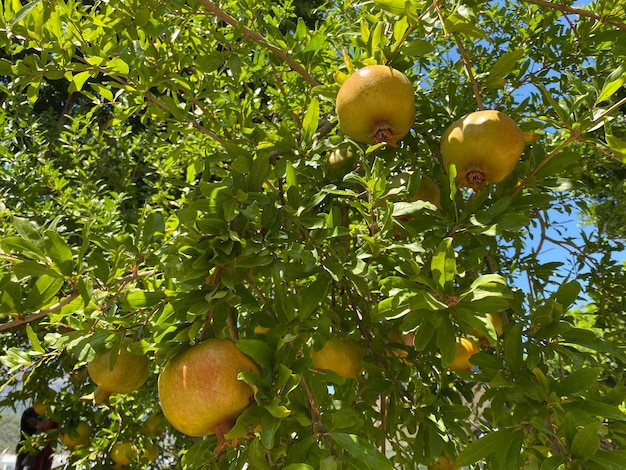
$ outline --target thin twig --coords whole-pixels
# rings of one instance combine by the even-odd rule
[[[244,36],[250,39],[273,53],[289,65],[289,67],[300,75],[313,87],[321,85],[310,73],[289,54],[277,47],[272,45],[260,34],[240,24],[240,22],[221,9],[217,4],[208,0],[199,0],[200,3],[215,16],[233,27],[240,28]]]
[[[460,53],[462,59],[464,64],[465,69],[472,86],[473,91],[477,104],[479,110],[483,110],[484,106],[480,94],[480,87],[473,74],[472,69],[472,64],[468,54],[461,41],[460,36],[456,31],[452,33]]]
[[[611,25],[623,30],[626,30],[626,24],[611,19],[606,16],[598,14],[589,10],[575,8],[560,4],[550,2],[543,0],[520,0],[523,2],[534,4],[543,7],[557,10],[563,13],[567,13],[585,17],[593,19],[601,23]]]
[[[574,133],[556,148],[548,154],[544,160],[537,165],[530,174],[525,176],[521,182],[515,189],[512,193],[510,197],[515,197],[525,186],[528,179],[535,175],[555,156],[568,145],[573,141],[578,140],[582,137],[578,133]]]
[[[70,303],[81,294],[77,291],[72,291],[67,297],[53,305],[45,309],[27,316],[23,318],[19,318],[13,321],[0,325],[0,332],[13,329],[42,318],[54,312],[59,310],[66,305]]]

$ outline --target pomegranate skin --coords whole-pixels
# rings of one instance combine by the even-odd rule
[[[170,423],[178,430],[187,435],[195,437],[214,434],[222,435],[230,429],[239,415],[245,410],[253,396],[253,391],[248,384],[237,379],[239,372],[250,371],[260,374],[260,368],[251,358],[243,354],[231,341],[223,339],[208,339],[184,351],[176,356],[164,367],[159,376],[158,383],[159,396],[163,413]]]
[[[391,67],[382,65],[371,65],[359,69],[344,82],[339,91],[336,103],[336,110],[341,130],[350,138],[360,143],[373,144],[385,142],[393,146],[409,132],[415,120],[415,95],[413,85],[403,73]]]
[[[488,183],[499,183],[508,177],[514,170],[523,152],[525,143],[523,132],[509,116],[501,112],[493,110],[483,110],[466,115],[451,124],[445,132],[441,141],[441,154],[446,165],[454,163],[457,169],[457,183],[462,186],[477,188]]]

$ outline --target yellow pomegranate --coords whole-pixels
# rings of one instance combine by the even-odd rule
[[[137,448],[134,444],[127,442],[121,442],[117,441],[112,447],[110,451],[110,456],[113,461],[117,464],[121,466],[127,466],[131,464],[133,460],[137,460],[139,453]]]
[[[354,339],[332,338],[324,344],[319,351],[311,350],[311,358],[316,369],[325,369],[333,371],[345,379],[358,377],[363,372],[362,361],[362,351],[360,346]]]
[[[79,421],[75,426],[63,429],[59,436],[59,440],[71,450],[74,450],[83,447],[89,443],[92,430],[91,426],[87,423],[83,421]]]
[[[145,435],[158,437],[164,433],[166,429],[166,419],[161,412],[155,412],[150,415],[142,425],[142,430]]]
[[[98,385],[94,395],[94,402],[98,404],[106,401],[110,395],[118,393],[129,393],[139,388],[147,379],[149,372],[149,360],[147,357],[138,355],[130,352],[128,348],[132,340],[126,337],[121,344],[113,365],[111,367],[111,355],[115,351],[110,351],[97,355],[88,365],[88,372],[93,381]]]
[[[511,118],[505,114],[494,110],[485,110],[468,114],[455,122],[445,131],[441,141],[441,153],[446,166],[452,163],[456,164],[457,174],[457,185],[471,187],[475,189],[487,183],[499,183],[511,174],[515,168],[523,151],[525,142],[523,132]]]
[[[158,389],[162,410],[169,422],[179,431],[190,436],[199,436],[215,434],[220,438],[231,428],[237,418],[251,402],[254,392],[247,383],[238,379],[238,374],[245,371],[260,373],[260,368],[252,359],[241,352],[232,341],[221,339],[209,339],[186,350],[174,357],[162,370],[158,379]]]
[[[371,144],[386,142],[393,146],[408,133],[415,119],[415,97],[413,85],[403,73],[388,66],[380,65],[371,65],[359,69],[344,82],[339,91],[336,102],[336,110],[341,130],[349,137],[357,142]]]
[[[440,189],[437,183],[433,179],[426,175],[424,175],[421,180],[420,186],[418,190],[411,199],[415,201],[420,200],[426,201],[431,203],[439,209],[441,209]]]
[[[469,359],[480,350],[478,343],[466,338],[457,338],[455,354],[453,361],[448,365],[448,369],[455,371],[467,371],[471,370],[472,366]]]

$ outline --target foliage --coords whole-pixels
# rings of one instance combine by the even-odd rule
[[[67,430],[80,418],[94,428],[90,445],[71,454],[69,467],[109,466],[109,452],[116,441],[149,446],[142,424],[159,407],[156,391],[158,372],[175,353],[207,337],[230,338],[260,365],[262,374],[243,374],[255,391],[254,400],[227,435],[226,447],[213,435],[197,441],[168,428],[154,465],[140,455],[134,468],[281,468],[416,468],[446,456],[471,468],[518,469],[623,469],[626,430],[624,372],[624,269],[610,257],[624,247],[601,232],[587,234],[582,247],[571,233],[552,234],[554,211],[570,214],[586,207],[587,181],[603,179],[602,167],[615,169],[606,185],[622,184],[626,136],[620,123],[626,37],[623,6],[600,0],[583,9],[541,1],[461,3],[393,0],[320,2],[224,1],[32,1],[6,0],[0,4],[2,96],[0,166],[0,339],[6,404],[35,398],[49,403],[49,416]],[[416,89],[416,122],[398,147],[360,145],[345,138],[335,124],[334,100],[340,84],[354,69],[372,63],[389,64],[407,74]],[[524,155],[513,175],[499,185],[472,191],[454,186],[454,170],[440,164],[439,140],[449,123],[479,108],[497,108],[517,121],[528,137]],[[112,396],[110,405],[93,406],[88,398],[95,388],[84,367],[97,353],[117,346],[126,335],[139,341],[135,351],[151,358],[151,376],[136,393]],[[364,346],[364,374],[355,380],[313,369],[310,354],[333,336],[356,339]],[[457,336],[485,336],[472,371],[450,372]],[[337,147],[349,147],[357,162],[342,178],[330,178],[326,158]],[[442,206],[410,198],[426,174],[438,183]],[[542,250],[554,244],[572,253],[572,262],[544,262]],[[414,332],[413,347],[393,341],[391,331]],[[506,321],[500,338],[486,316],[498,312]],[[403,184],[394,184],[394,177],[409,173]]]

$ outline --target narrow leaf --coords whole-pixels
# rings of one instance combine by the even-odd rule
[[[302,131],[302,135],[303,141],[308,143],[312,142],[314,136],[318,126],[319,122],[319,102],[317,98],[313,97],[309,105],[303,120]]]
[[[498,431],[492,432],[469,444],[458,456],[455,463],[459,466],[463,466],[470,465],[483,459],[498,451],[504,447],[507,446],[513,437],[515,431],[511,429],[503,429]]]
[[[356,435],[343,433],[333,433],[329,435],[337,444],[348,452],[353,458],[361,462],[368,468],[380,470],[393,470],[393,465],[381,452],[368,441],[360,438]]]

